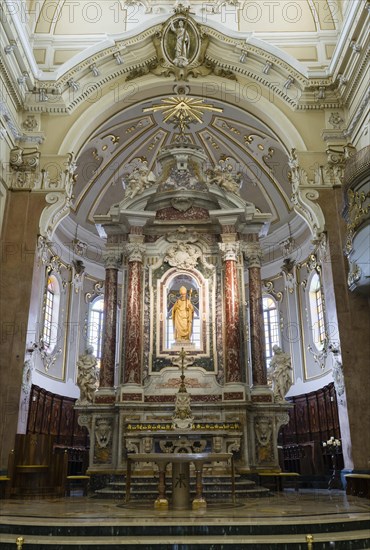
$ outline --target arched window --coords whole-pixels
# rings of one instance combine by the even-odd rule
[[[88,321],[87,343],[93,347],[94,351],[93,353],[100,363],[100,361],[102,354],[102,338],[103,332],[104,310],[104,297],[99,297],[93,301],[90,305]]]
[[[267,368],[269,368],[271,359],[274,353],[273,350],[274,345],[279,346],[280,342],[278,312],[275,300],[270,296],[264,296],[263,299],[263,314],[264,324],[265,342],[266,364]]]
[[[58,321],[59,315],[60,293],[60,288],[58,280],[52,273],[48,275],[46,291],[44,297],[44,320],[42,338],[43,346],[47,353],[51,353],[54,349],[58,338]]]
[[[324,347],[326,336],[324,313],[323,297],[320,278],[318,274],[314,272],[309,285],[309,302],[310,308],[311,326],[313,338],[313,342],[317,349],[320,350]]]

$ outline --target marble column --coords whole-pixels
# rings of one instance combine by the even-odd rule
[[[126,245],[125,251],[128,256],[128,279],[126,315],[125,352],[124,383],[128,383],[141,384],[142,378],[141,359],[142,349],[142,328],[141,324],[142,318],[142,269],[143,255],[145,251],[145,245],[138,243],[130,243]]]
[[[121,254],[116,250],[108,250],[104,255],[105,271],[104,304],[104,319],[102,349],[102,357],[100,373],[100,389],[105,388],[114,388],[114,383],[115,362],[116,340],[117,312],[118,276],[118,270],[122,262]]]
[[[261,270],[262,251],[259,242],[252,242],[250,243],[244,243],[243,248],[245,258],[248,266],[249,284],[249,300],[250,322],[251,353],[253,386],[267,385],[267,374],[266,369],[265,346],[264,325],[263,316],[262,293]]]
[[[239,252],[240,246],[238,242],[231,242],[229,243],[219,243],[220,249],[223,255],[225,276],[224,279],[225,320],[225,353],[226,359],[225,378],[225,382],[242,382],[240,359],[240,313],[239,311],[240,305],[237,274],[237,257]]]

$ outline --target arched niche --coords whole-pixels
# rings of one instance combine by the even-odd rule
[[[153,324],[155,335],[155,353],[156,357],[178,355],[182,347],[193,356],[210,356],[212,346],[213,331],[209,329],[214,325],[214,308],[210,307],[210,290],[209,281],[196,269],[188,270],[176,268],[171,268],[157,281],[155,310],[157,314]],[[190,343],[183,346],[175,341],[173,333],[172,309],[179,296],[179,290],[183,285],[187,288],[189,297],[191,290],[191,301],[194,308],[193,330]]]

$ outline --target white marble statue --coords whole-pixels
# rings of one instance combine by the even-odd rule
[[[77,369],[77,384],[80,390],[80,399],[78,400],[78,404],[82,404],[91,403],[93,400],[94,394],[97,388],[97,383],[98,375],[96,366],[97,364],[97,359],[93,354],[93,350],[92,346],[88,346],[85,353],[79,357],[76,365]]]
[[[291,358],[289,354],[283,352],[278,345],[273,346],[274,355],[271,360],[270,365],[273,387],[275,401],[283,401],[292,384],[292,373]]]
[[[189,62],[190,44],[190,37],[183,19],[179,19],[176,28],[173,21],[171,21],[170,30],[175,33],[176,37],[175,52],[175,56],[173,60],[174,65],[181,67],[185,67]]]

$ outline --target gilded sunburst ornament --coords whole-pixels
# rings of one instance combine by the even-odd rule
[[[184,96],[174,96],[162,99],[161,104],[157,104],[143,109],[143,112],[162,112],[164,123],[171,122],[179,129],[182,134],[187,130],[192,122],[199,123],[203,123],[203,116],[206,111],[219,112],[219,113],[223,111],[223,109],[204,102],[204,100],[196,98]]]

